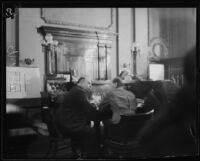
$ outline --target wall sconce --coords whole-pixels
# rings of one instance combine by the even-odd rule
[[[133,42],[131,47],[131,51],[134,52],[135,52],[139,53],[140,51],[140,47],[139,43],[135,42]]]
[[[136,63],[136,57],[140,52],[140,48],[139,43],[135,42],[133,42],[131,48],[131,52],[133,56],[133,78],[136,78],[137,73],[136,66],[137,66]]]

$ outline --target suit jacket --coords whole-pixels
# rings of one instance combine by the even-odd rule
[[[69,92],[64,95],[61,105],[56,113],[56,121],[58,125],[62,130],[66,131],[74,132],[84,130],[84,128],[89,125],[88,124],[90,120],[101,120],[108,119],[112,117],[112,111],[108,109],[109,110],[102,111],[98,111],[88,102],[87,95],[87,91],[81,87],[79,86],[74,86]]]
[[[104,109],[108,107],[110,104],[110,107],[113,112],[113,114],[111,122],[115,124],[119,123],[121,118],[120,114],[121,115],[135,114],[135,110],[137,107],[135,95],[131,92],[122,88],[117,88],[112,90],[104,97],[104,98],[100,105],[100,109]]]

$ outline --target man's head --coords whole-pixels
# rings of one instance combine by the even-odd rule
[[[88,78],[84,77],[80,77],[78,81],[77,80],[77,85],[80,86],[85,89],[89,89],[91,86],[91,82]]]
[[[125,77],[129,75],[128,71],[124,70],[123,72],[122,70],[119,76],[121,79],[125,79]]]
[[[114,87],[116,88],[123,87],[123,83],[120,77],[117,77],[113,79],[112,82]]]

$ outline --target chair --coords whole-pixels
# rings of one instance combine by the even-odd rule
[[[53,115],[51,113],[50,108],[46,107],[44,108],[43,109],[43,121],[47,124],[49,135],[49,146],[46,154],[45,157],[46,158],[52,157],[52,158],[56,157],[56,156],[58,152],[67,148],[69,148],[69,150],[71,150],[69,144],[70,146],[70,138],[64,138],[59,131],[56,126]],[[62,144],[62,145],[60,144],[61,142]]]
[[[106,121],[104,123],[104,145],[106,150],[107,156],[108,157],[126,158],[126,157],[130,158],[131,157],[142,157],[143,153],[142,154],[142,150],[140,147],[137,143],[137,137],[138,133],[141,129],[147,122],[147,121],[151,120],[153,115],[153,111],[150,112],[141,114],[139,114],[128,116],[122,116],[120,122],[117,124],[112,124]]]
[[[44,121],[47,125],[49,133],[49,146],[47,152],[45,156],[45,158],[49,158],[49,157],[53,158],[57,157],[58,152],[63,150],[66,149],[70,152],[70,155],[66,158],[79,158],[83,157],[82,151],[81,148],[78,143],[70,138],[70,136],[63,136],[59,129],[58,128],[55,122],[55,120],[54,115],[53,115],[48,107],[46,107],[43,112],[44,120]]]
[[[69,136],[63,135],[61,131],[58,127],[56,123],[54,115],[57,109],[51,106],[49,102],[49,96],[43,93],[40,94],[43,95],[42,100],[42,104],[43,106],[41,110],[42,116],[43,121],[46,123],[48,128],[50,141],[47,153],[46,153],[45,157],[49,157],[51,154],[51,157],[56,157],[57,153],[62,150],[70,147],[66,145],[70,145],[71,155],[70,159],[71,158],[79,158],[84,157],[84,155],[86,154],[82,153],[82,149],[80,145],[80,142],[77,138],[76,141],[73,137],[73,139]],[[63,98],[63,95],[59,95],[59,99],[57,100],[56,105],[58,107],[60,106],[60,102]],[[64,143],[63,146],[60,146],[60,143]]]

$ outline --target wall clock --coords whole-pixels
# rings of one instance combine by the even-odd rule
[[[163,58],[167,58],[168,54],[168,49],[165,42],[164,42],[162,38],[157,37],[153,38],[150,42],[149,49],[149,57],[157,59]]]

